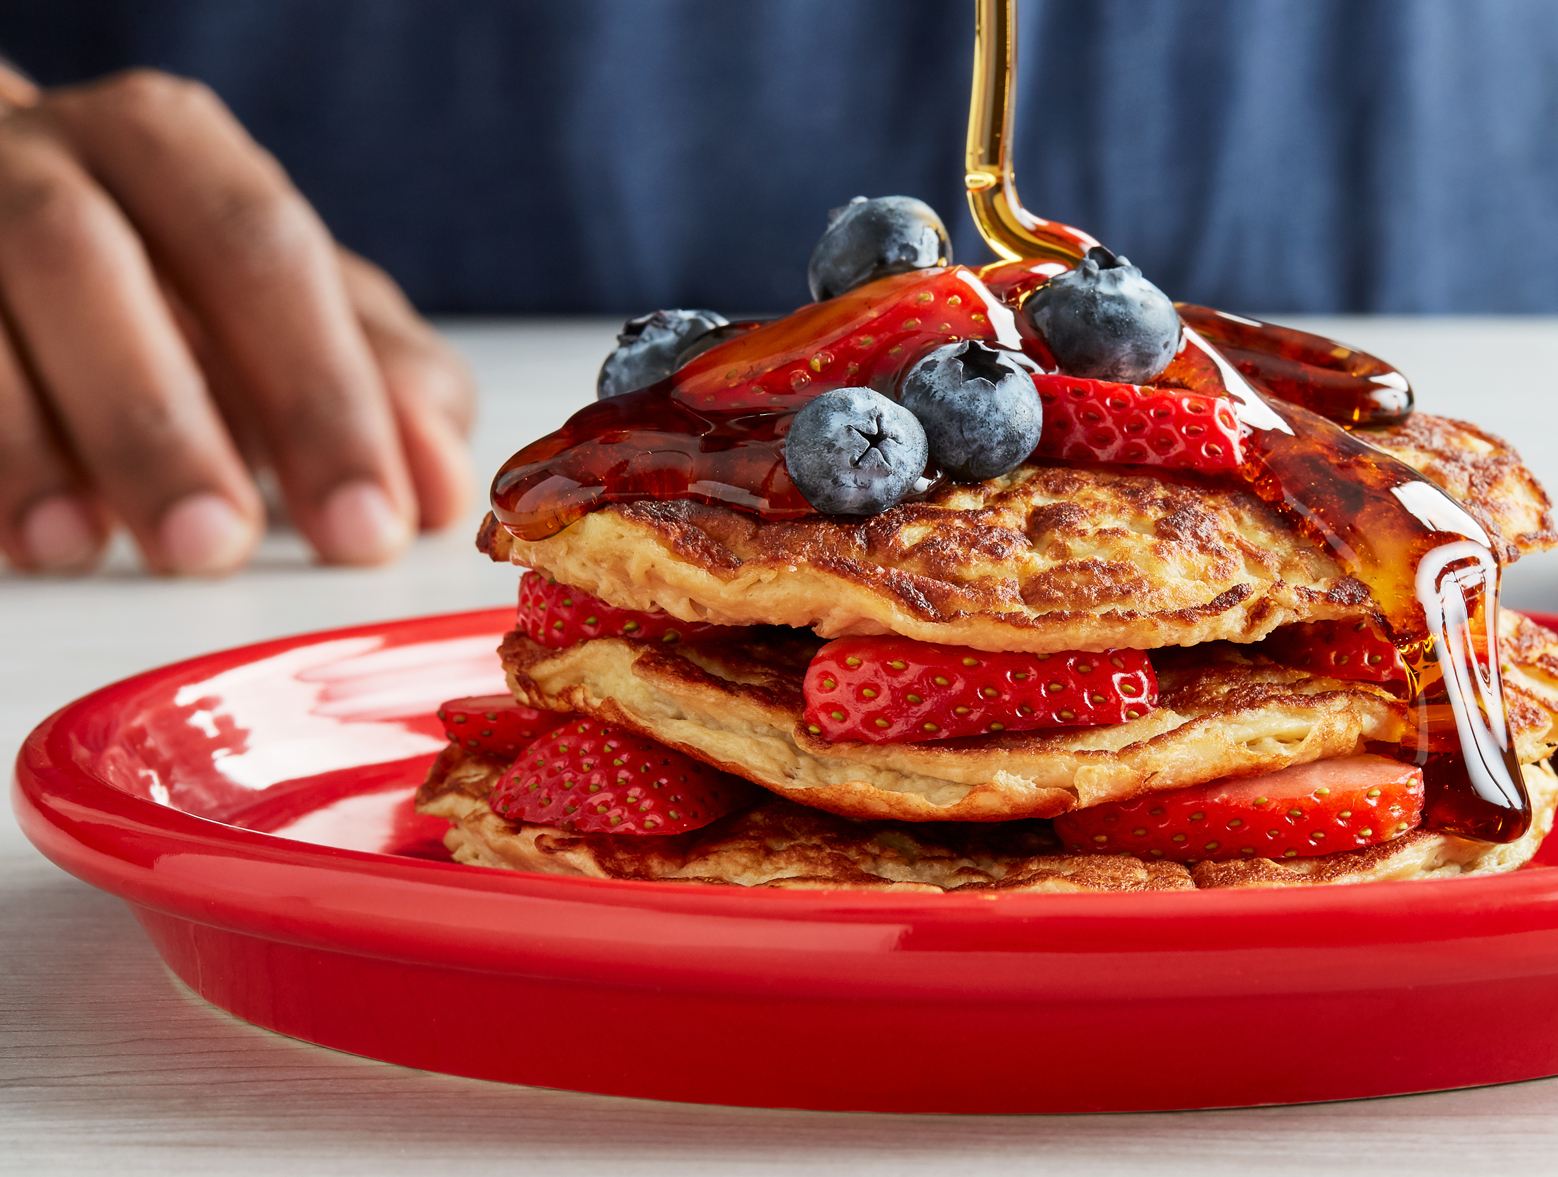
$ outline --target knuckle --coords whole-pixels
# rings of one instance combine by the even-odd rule
[[[384,269],[368,259],[342,248],[340,252],[340,262],[350,284],[357,287],[376,309],[382,311],[388,307],[393,314],[399,312],[405,300],[400,288]]]
[[[221,105],[220,101],[207,85],[197,81],[150,68],[135,68],[112,75],[96,88],[96,97],[121,118],[133,124],[162,125],[169,120]]]
[[[319,487],[333,486],[353,473],[373,477],[387,456],[381,451],[381,431],[371,426],[371,413],[364,412],[366,405],[343,388],[313,385],[306,395],[296,395],[286,402],[272,406],[264,430],[268,448],[285,483]]]
[[[278,433],[288,448],[295,450],[330,450],[339,447],[339,439],[357,436],[356,427],[360,424],[358,408],[352,399],[337,389],[316,388],[311,395],[297,396],[278,413],[276,422]]]
[[[213,246],[221,252],[221,262],[247,275],[271,273],[298,265],[323,246],[321,236],[305,203],[294,193],[265,186],[239,185],[221,189],[212,195],[207,212],[211,228]]]
[[[41,444],[39,438],[21,432],[15,436],[0,431],[0,502],[16,502],[34,495],[38,487],[47,485],[59,480],[59,464],[54,460],[46,441]]]
[[[99,211],[93,194],[79,178],[56,171],[42,171],[0,183],[0,231],[12,244],[51,254],[62,246],[71,246],[89,235]]]
[[[165,400],[156,396],[139,396],[99,404],[94,410],[98,416],[90,439],[83,438],[83,458],[100,478],[121,487],[134,486],[142,496],[150,489],[188,481],[195,443],[181,414]]]
[[[401,350],[392,361],[393,368],[389,375],[392,388],[445,414],[462,430],[468,425],[475,403],[474,389],[470,375],[460,360],[440,347],[420,346]]]
[[[164,468],[173,440],[170,419],[163,406],[142,401],[115,406],[104,415],[98,451],[93,457],[94,464],[118,474],[134,474],[141,479],[154,477],[159,469]]]

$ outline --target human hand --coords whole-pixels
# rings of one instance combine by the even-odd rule
[[[460,516],[471,479],[463,444],[475,396],[466,370],[381,270],[339,247],[277,164],[204,86],[156,72],[135,71],[79,86],[42,91],[0,66],[0,550],[18,567],[49,571],[81,570],[98,560],[116,518],[128,527],[151,569],[174,574],[221,574],[244,563],[265,529],[265,508],[250,469],[273,468],[294,522],[324,561],[367,565],[396,557],[419,526],[436,529]]]

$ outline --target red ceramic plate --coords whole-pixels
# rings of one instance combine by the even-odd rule
[[[185,662],[110,686],[57,712],[30,736],[18,760],[15,804],[28,837],[66,871],[125,898],[171,968],[206,999],[254,1023],[333,1048],[423,1068],[497,1080],[664,1099],[803,1108],[949,1112],[1122,1111],[1340,1099],[1492,1083],[1558,1073],[1558,872],[1537,865],[1505,876],[1444,882],[1239,892],[1065,895],[794,892],[584,880],[457,866],[441,850],[441,825],[410,813],[410,795],[441,743],[432,711],[445,698],[501,689],[494,644],[512,616],[505,610],[419,619],[280,640]]]

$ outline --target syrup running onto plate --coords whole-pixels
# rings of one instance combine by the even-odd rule
[[[1054,360],[1016,308],[1031,291],[1077,262],[1097,241],[1079,230],[1035,217],[1021,206],[1012,176],[1011,136],[1016,23],[1010,2],[980,0],[966,172],[969,200],[982,235],[1004,260],[977,271],[956,267],[886,277],[721,342],[651,388],[598,402],[511,458],[496,476],[492,500],[497,520],[523,540],[544,539],[607,503],[686,499],[722,504],[778,521],[814,513],[787,475],[783,442],[795,412],[823,390],[862,385],[892,396],[903,373],[929,350],[952,340],[976,338],[1025,353],[1043,372],[1055,371]],[[1428,795],[1424,827],[1493,842],[1509,842],[1526,832],[1532,818],[1501,695],[1496,635],[1499,571],[1484,529],[1442,489],[1349,428],[1394,424],[1412,412],[1412,391],[1400,373],[1372,356],[1305,333],[1187,304],[1178,308],[1186,330],[1178,356],[1153,383],[1226,399],[1236,406],[1244,441],[1244,463],[1234,475],[1330,553],[1371,592],[1384,628],[1403,656],[1417,731],[1395,754],[1424,768]],[[931,495],[943,479],[928,469],[912,497]]]

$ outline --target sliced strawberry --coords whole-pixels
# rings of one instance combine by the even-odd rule
[[[573,717],[570,713],[543,711],[521,705],[507,694],[476,697],[464,697],[444,703],[437,711],[449,739],[463,748],[511,760],[526,745]]]
[[[804,679],[804,722],[809,733],[830,740],[850,739],[876,743],[945,739],[982,733],[1055,727],[1120,723],[1146,715],[1156,705],[1158,690],[1153,668],[1143,652],[1129,649],[1041,654],[980,651],[893,636],[838,639],[822,647],[811,661]]]
[[[1053,826],[1069,852],[1123,853],[1182,862],[1307,857],[1380,843],[1401,835],[1420,824],[1424,798],[1422,769],[1373,754],[1314,762],[1255,777],[1223,779],[1203,785],[1094,806],[1057,817]]]
[[[729,633],[733,627],[683,622],[665,613],[627,610],[611,606],[598,598],[527,570],[520,578],[517,627],[538,644],[551,648],[563,648],[587,639],[603,637],[621,637],[670,644],[694,638]]]
[[[963,339],[1004,340],[1007,347],[1020,338],[1032,339],[1032,332],[967,268],[958,266],[890,275],[800,310],[695,358],[672,376],[673,399],[693,409],[787,411],[798,409],[822,392],[837,388],[866,386],[890,396],[900,375],[916,358],[947,342]]]
[[[675,834],[699,828],[755,802],[761,791],[743,779],[716,770],[658,742],[596,719],[574,717],[571,722],[530,744],[504,774],[489,796],[491,810],[510,820],[555,826],[572,832],[647,835]]]
[[[1218,471],[1238,468],[1243,459],[1238,421],[1232,403],[1224,398],[1060,375],[1036,374],[1034,378],[1045,414],[1037,454],[1086,461],[1130,463]]]
[[[1292,624],[1279,628],[1253,649],[1282,664],[1341,679],[1377,682],[1404,681],[1408,675],[1399,651],[1371,620],[1364,619],[1353,622],[1331,621]]]

